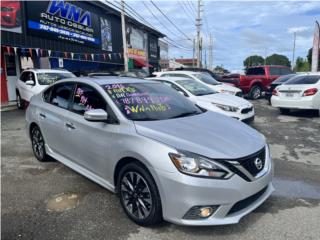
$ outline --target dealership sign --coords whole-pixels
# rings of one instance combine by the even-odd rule
[[[101,46],[101,32],[99,19],[97,15],[75,4],[77,2],[69,2],[61,0],[59,1],[53,0],[51,1],[27,1],[27,14],[28,20],[27,24],[29,33],[40,36],[53,38],[54,39],[64,40],[76,43],[99,47]]]

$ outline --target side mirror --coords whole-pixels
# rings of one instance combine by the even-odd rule
[[[27,80],[26,83],[26,85],[33,86],[35,85],[35,82],[32,80]]]
[[[92,109],[94,110],[89,110],[84,113],[84,119],[88,121],[97,122],[103,122],[108,120],[108,115],[106,111],[102,109]]]

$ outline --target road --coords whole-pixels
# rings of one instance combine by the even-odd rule
[[[316,240],[320,238],[319,220],[320,216],[320,118],[315,114],[307,112],[298,112],[288,115],[280,115],[278,111],[267,105],[265,100],[254,101],[256,112],[256,118],[252,126],[264,134],[269,142],[273,158],[275,162],[275,174],[274,183],[276,190],[272,196],[261,206],[252,213],[242,219],[240,223],[236,225],[207,227],[186,227],[166,223],[154,228],[144,228],[136,225],[129,220],[122,210],[116,196],[98,185],[55,161],[44,163],[37,162],[32,153],[30,142],[26,135],[24,121],[24,112],[20,110],[15,110],[2,113],[2,124],[1,128],[2,138],[1,146],[2,154],[1,173],[2,188],[1,201],[2,231],[1,236],[3,240],[22,239],[48,240],[53,239],[112,239],[138,239],[198,239],[238,239],[288,239],[292,240],[311,239]]]

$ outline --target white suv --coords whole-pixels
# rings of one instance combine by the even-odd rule
[[[25,102],[29,102],[32,96],[40,92],[49,85],[57,81],[62,79],[76,77],[74,74],[66,70],[41,69],[30,69],[23,71],[20,77],[16,83],[16,87],[17,107],[23,110]]]

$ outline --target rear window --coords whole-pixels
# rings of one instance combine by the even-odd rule
[[[281,84],[285,82],[291,78],[292,78],[297,75],[293,74],[289,74],[291,75],[285,75],[280,77],[276,79],[273,83],[277,84]]]
[[[284,83],[284,84],[288,85],[299,84],[313,84],[317,83],[320,79],[320,75],[310,75],[308,76],[298,76],[291,79]]]
[[[247,69],[246,74],[247,75],[265,75],[265,71],[263,67],[254,67],[256,68],[251,68]]]
[[[44,73],[37,73],[38,81],[39,84],[42,85],[50,85],[57,81],[62,79],[76,77],[74,74],[67,72],[55,72],[57,73],[51,72],[48,72]]]

